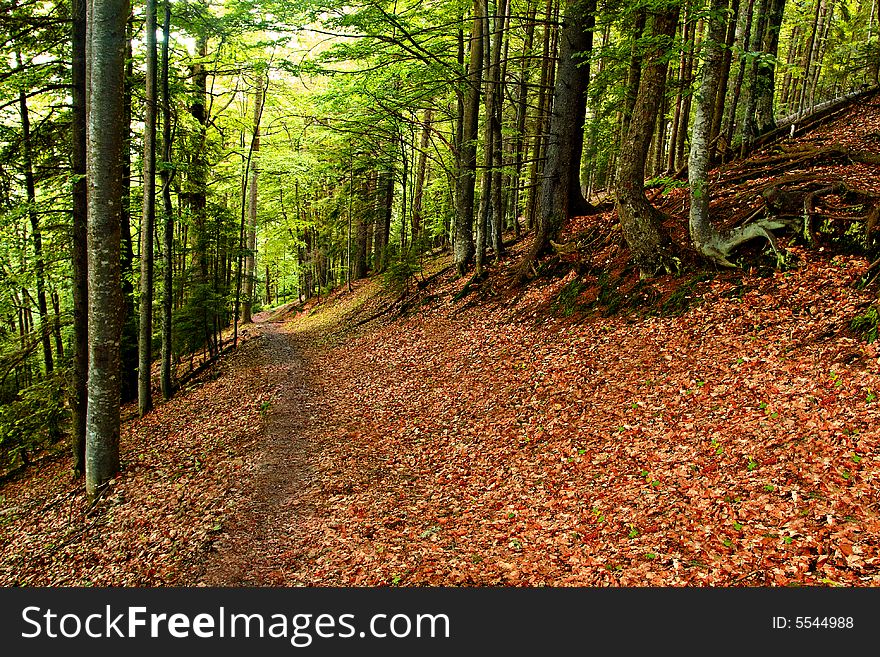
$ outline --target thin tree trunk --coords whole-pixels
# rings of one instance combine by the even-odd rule
[[[474,255],[473,225],[474,221],[474,192],[476,169],[476,154],[483,56],[483,7],[482,0],[474,0],[467,81],[462,119],[461,141],[459,151],[457,174],[456,210],[453,247],[456,269],[459,276],[463,276]]]
[[[517,90],[516,111],[516,132],[514,169],[512,182],[514,186],[513,213],[513,223],[515,236],[519,237],[520,233],[519,213],[521,204],[522,186],[522,173],[524,158],[526,121],[528,94],[528,82],[531,59],[531,51],[533,43],[537,2],[529,1],[526,20],[526,31],[523,49],[522,62]]]
[[[169,52],[170,0],[165,0],[164,9],[161,76],[163,124],[163,166],[160,173],[162,184],[162,192],[164,219],[164,252],[162,345],[161,388],[163,397],[166,401],[171,398],[173,391],[172,351],[173,347],[172,336],[174,253],[174,215],[171,194],[171,101],[169,83]]]
[[[526,209],[526,229],[531,230],[535,224],[535,214],[537,210],[537,200],[539,192],[538,178],[542,168],[541,163],[545,133],[545,116],[547,112],[547,105],[550,101],[549,86],[549,78],[552,65],[550,54],[552,33],[551,22],[553,11],[553,0],[547,0],[545,9],[540,81],[538,92],[538,107],[537,114],[534,120],[534,132],[528,181],[528,201]]]
[[[739,5],[739,0],[730,0],[729,10],[727,21],[727,29],[724,48],[722,53],[720,74],[716,92],[715,106],[713,112],[713,121],[710,136],[710,143],[714,144],[711,148],[710,158],[718,153],[717,138],[721,132],[724,115],[727,90],[732,64],[732,51],[735,40],[737,20]]]
[[[22,128],[22,145],[27,205],[27,212],[31,227],[31,238],[34,254],[40,336],[43,353],[44,369],[47,376],[54,370],[47,300],[46,296],[45,265],[42,246],[42,234],[36,207],[36,197],[30,122],[26,91],[22,88],[19,93],[19,105]],[[22,68],[22,60],[17,53],[18,67]]]
[[[157,27],[156,0],[146,0],[145,11],[145,29],[146,66],[143,169],[143,205],[140,240],[140,302],[138,378],[138,404],[139,414],[142,418],[153,407],[151,385],[153,277],[154,259],[152,254],[155,229],[156,153],[157,60],[156,33]]]
[[[249,195],[247,237],[242,299],[243,312],[242,317],[242,323],[252,323],[252,307],[254,292],[254,283],[256,260],[256,228],[258,208],[258,185],[261,118],[264,101],[264,90],[263,73],[259,72],[255,84],[254,108],[251,149],[250,174],[250,188]]]
[[[86,0],[72,0],[72,166],[73,182],[71,260],[72,264],[73,326],[73,350],[72,371],[73,381],[71,398],[72,424],[70,443],[71,447],[73,476],[77,478],[83,475],[85,470],[86,420],[88,363],[88,260],[87,243],[88,235],[87,222],[88,210],[86,172]]]
[[[423,199],[427,168],[427,153],[430,143],[433,114],[431,108],[427,108],[423,114],[421,131],[415,177],[411,219],[413,243],[418,244],[423,243]]]

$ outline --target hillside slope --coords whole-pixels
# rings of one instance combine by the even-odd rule
[[[759,242],[742,251],[742,270],[706,271],[693,262],[684,275],[641,282],[630,266],[612,213],[572,221],[565,236],[577,249],[541,260],[527,286],[510,285],[527,241],[520,241],[478,284],[455,278],[444,255],[431,261],[402,294],[372,278],[300,307],[281,308],[246,329],[242,346],[147,418],[126,423],[122,441],[123,470],[100,505],[87,513],[81,483],[67,481],[64,456],[0,487],[0,581],[7,585],[269,585],[762,586],[809,585],[875,586],[880,584],[880,353],[851,324],[877,301],[875,286],[861,286],[872,265],[858,244],[861,221],[849,237],[834,221],[817,223],[818,244],[783,237],[788,266],[779,272]],[[806,142],[797,140],[721,169],[715,215],[722,225],[760,210],[759,185],[825,185],[831,177],[873,194],[879,167],[866,162],[778,159],[782,148],[804,152]],[[804,137],[820,145],[851,138],[865,151],[880,122],[875,98]],[[680,240],[687,190],[674,187],[658,198]],[[827,213],[846,198],[822,197]]]

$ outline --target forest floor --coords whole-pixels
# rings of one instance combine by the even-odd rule
[[[877,303],[876,284],[863,286],[871,262],[829,223],[818,245],[783,237],[787,265],[777,271],[759,243],[742,252],[755,266],[720,271],[690,268],[685,274],[642,282],[630,266],[611,212],[573,222],[567,234],[578,250],[543,260],[529,285],[509,284],[527,242],[515,242],[487,279],[473,283],[453,277],[447,256],[434,257],[404,291],[394,291],[376,277],[302,306],[289,305],[262,314],[242,331],[242,344],[143,419],[127,419],[121,439],[123,469],[99,504],[88,510],[81,482],[70,481],[67,457],[51,458],[0,486],[0,585],[227,586],[878,586],[880,582],[880,354],[851,323]],[[778,145],[718,174],[743,179],[741,192],[727,186],[714,207],[722,221],[750,215],[759,202],[755,188],[794,173],[777,169]],[[880,132],[880,110],[875,99],[790,146],[849,141],[860,148]],[[838,162],[809,169],[867,193],[880,178],[878,165]],[[657,202],[680,223],[687,191],[671,187]]]

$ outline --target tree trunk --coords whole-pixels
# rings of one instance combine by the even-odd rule
[[[714,103],[720,78],[724,31],[724,24],[720,17],[722,9],[722,0],[711,0],[707,19],[709,23],[705,53],[693,127],[688,165],[688,178],[690,189],[689,229],[691,238],[697,251],[704,254],[711,245],[716,234],[709,221],[709,209],[710,199],[708,179],[710,156],[710,140],[714,110]]]
[[[547,110],[547,105],[551,100],[548,90],[550,70],[552,66],[551,53],[551,38],[552,34],[551,23],[554,0],[547,0],[545,8],[540,80],[538,92],[538,103],[537,114],[534,120],[534,130],[528,180],[528,200],[525,213],[526,227],[529,231],[534,227],[537,208],[537,199],[539,191],[538,179],[542,168],[542,162],[543,147],[546,137],[544,129]]]
[[[87,165],[88,196],[89,352],[86,452],[86,487],[89,498],[93,500],[119,469],[120,399],[120,350],[122,308],[120,280],[120,218],[122,210],[122,187],[119,166],[124,142],[123,102],[126,46],[126,24],[129,13],[128,0],[90,0],[87,9],[88,94]]]
[[[146,66],[143,168],[143,196],[140,241],[140,298],[138,380],[138,414],[142,417],[153,407],[151,387],[152,339],[153,273],[154,264],[153,247],[155,228],[156,147],[157,63],[156,34],[157,29],[156,0],[146,0],[145,11],[145,29]]]
[[[528,82],[531,58],[530,54],[533,42],[537,2],[529,1],[526,20],[526,30],[516,98],[515,148],[514,167],[512,182],[514,189],[514,196],[512,204],[513,224],[516,237],[520,236],[520,224],[519,219],[522,191],[522,171],[524,159],[526,119],[528,103]]]
[[[423,242],[424,220],[422,215],[423,211],[423,199],[427,168],[427,152],[429,148],[433,114],[431,108],[426,108],[422,120],[422,125],[416,169],[411,216],[413,243],[423,249]]]
[[[484,100],[485,112],[483,148],[483,168],[481,178],[481,188],[479,209],[477,215],[475,253],[475,274],[482,275],[486,246],[486,232],[490,221],[492,186],[493,179],[492,170],[494,155],[494,142],[495,132],[493,124],[496,110],[496,89],[498,82],[501,36],[498,30],[499,16],[497,12],[493,20],[488,13],[488,8],[484,4],[483,11],[484,16],[483,29],[483,46],[486,74],[485,79]],[[494,40],[492,36],[493,30],[495,34]]]
[[[250,167],[250,188],[249,195],[247,237],[245,263],[245,270],[243,282],[243,304],[242,323],[252,323],[252,306],[254,294],[254,283],[256,260],[256,228],[258,208],[258,186],[260,139],[260,125],[264,98],[263,89],[264,85],[262,72],[259,72],[255,84],[253,124]]]
[[[770,0],[768,11],[768,16],[763,44],[763,51],[769,56],[761,61],[758,68],[756,80],[756,98],[755,127],[756,135],[761,135],[776,128],[774,105],[774,99],[776,86],[775,79],[775,61],[778,54],[779,36],[782,24],[785,6],[785,0]]]
[[[88,363],[88,258],[87,243],[88,235],[87,222],[88,210],[86,172],[86,0],[72,0],[72,164],[73,184],[71,253],[72,257],[73,330],[72,392],[71,397],[72,425],[70,442],[72,455],[72,469],[74,477],[83,476],[85,469],[86,420]]]
[[[169,82],[169,52],[170,0],[165,0],[164,9],[161,76],[162,97],[163,155],[163,166],[161,170],[162,192],[164,220],[164,248],[162,345],[161,384],[162,395],[165,400],[170,399],[173,393],[172,351],[173,347],[172,338],[174,238],[174,215],[171,196],[171,102]]]
[[[540,209],[537,215],[536,234],[535,240],[526,260],[531,263],[547,248],[573,210],[580,211],[583,200],[580,190],[579,174],[582,149],[587,91],[590,73],[589,60],[592,48],[592,30],[595,18],[596,0],[569,0],[563,20],[546,159],[542,184]]]
[[[743,81],[747,64],[747,47],[752,27],[752,20],[755,0],[746,0],[745,4],[741,6],[741,15],[738,21],[736,39],[740,52],[737,74],[731,93],[731,100],[727,105],[727,119],[725,125],[725,154],[733,152],[734,131],[736,124],[736,114]]]
[[[750,41],[749,49],[752,54],[752,60],[748,63],[744,114],[741,133],[741,157],[745,156],[751,149],[752,144],[757,135],[757,129],[755,119],[758,91],[757,87],[758,81],[758,71],[760,63],[759,54],[761,50],[764,30],[767,20],[769,0],[757,0],[755,10],[757,14]]]
[[[646,198],[644,191],[644,177],[647,153],[653,130],[654,123],[664,89],[667,70],[665,55],[674,37],[681,5],[676,3],[652,14],[652,44],[646,56],[631,121],[620,151],[616,191],[617,208],[623,234],[628,244],[634,261],[644,276],[651,276],[662,269],[669,271],[677,267],[672,256],[669,240],[660,223],[661,216]]]
[[[456,209],[453,250],[456,269],[459,276],[464,276],[466,270],[473,258],[475,250],[473,236],[474,210],[474,191],[476,172],[476,154],[483,57],[483,0],[474,0],[467,81],[462,119],[461,139],[457,163],[456,202]]]
[[[22,88],[19,93],[19,105],[22,130],[22,146],[27,205],[27,212],[31,227],[31,235],[35,264],[35,276],[37,292],[37,302],[40,321],[40,335],[42,347],[45,373],[49,375],[53,370],[53,358],[51,344],[51,339],[46,292],[45,267],[42,245],[42,234],[36,207],[36,195],[30,122],[26,91]],[[20,56],[16,53],[19,69],[23,66]]]
[[[711,148],[713,154],[718,152],[717,139],[721,132],[725,108],[725,103],[732,62],[732,51],[736,34],[737,19],[739,8],[739,0],[730,0],[726,38],[721,60],[721,68],[716,93],[715,106],[713,112],[713,122],[710,137],[710,143],[716,144]]]
[[[138,316],[135,303],[134,274],[134,245],[131,226],[131,190],[132,168],[131,156],[132,134],[131,130],[132,118],[132,88],[134,77],[132,46],[133,34],[133,17],[130,13],[127,20],[126,31],[126,65],[123,100],[123,131],[122,172],[121,247],[121,285],[123,297],[124,311],[123,333],[120,345],[121,355],[121,398],[123,402],[129,402],[137,399],[138,381]]]

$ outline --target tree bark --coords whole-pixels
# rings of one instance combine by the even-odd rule
[[[665,55],[674,37],[681,5],[674,3],[652,13],[652,44],[646,56],[631,121],[620,151],[616,191],[617,208],[623,234],[628,244],[634,261],[644,276],[653,275],[661,270],[671,271],[676,268],[669,240],[660,222],[662,216],[648,201],[644,192],[644,177],[647,153],[666,80],[667,66]]]
[[[592,48],[592,29],[594,25],[596,5],[595,0],[569,0],[563,20],[546,159],[542,182],[540,207],[537,217],[535,241],[526,259],[530,263],[543,253],[558,233],[566,219],[583,210],[582,205],[586,203],[581,194],[579,176],[586,109],[586,96],[590,74],[589,59]]]
[[[86,420],[88,363],[88,279],[87,222],[88,210],[86,172],[86,136],[87,130],[86,107],[86,0],[73,0],[72,5],[72,164],[73,184],[71,253],[72,257],[73,331],[72,392],[71,396],[72,426],[70,442],[72,457],[72,469],[74,477],[83,476],[85,469]]]
[[[429,147],[433,116],[431,108],[427,108],[423,114],[422,127],[419,144],[419,152],[416,167],[411,215],[411,222],[413,243],[418,245],[423,242],[424,221],[423,214],[423,199],[427,168],[427,152]]]
[[[154,260],[153,249],[156,209],[155,203],[156,179],[157,63],[156,33],[157,27],[156,0],[145,0],[145,32],[146,64],[143,169],[143,196],[140,241],[140,300],[138,368],[138,413],[142,417],[153,407],[151,385],[153,278]]]
[[[467,268],[472,261],[475,251],[473,235],[474,211],[474,194],[476,167],[478,126],[483,57],[483,0],[474,0],[473,5],[472,28],[470,38],[470,51],[462,119],[461,138],[458,156],[456,188],[456,211],[454,229],[453,252],[456,269],[459,276],[464,276]]]
[[[122,312],[120,278],[120,219],[122,208],[121,162],[124,137],[123,101],[126,45],[126,24],[129,14],[128,0],[89,0],[87,12],[88,95],[87,156],[88,204],[89,338],[89,361],[86,448],[86,486],[88,497],[93,500],[119,469],[120,397],[120,344],[122,325]]]
[[[776,68],[774,63],[778,54],[779,36],[782,24],[785,6],[785,0],[769,0],[768,16],[763,44],[763,50],[769,56],[759,64],[756,79],[756,94],[755,129],[756,135],[761,135],[776,128],[776,124],[774,108],[774,100],[776,85],[775,78]]]
[[[174,247],[174,214],[171,196],[172,163],[171,158],[171,102],[169,82],[169,52],[170,0],[165,0],[164,9],[161,75],[162,99],[163,155],[163,164],[160,174],[161,178],[164,220],[164,258],[162,310],[163,314],[162,331],[162,343],[161,388],[163,397],[166,401],[171,398],[173,391],[172,351],[173,347],[172,339]]]
[[[255,90],[250,169],[250,180],[247,235],[244,278],[243,283],[243,304],[242,323],[252,323],[252,307],[254,292],[254,283],[256,260],[256,228],[258,208],[258,188],[260,137],[260,125],[263,106],[265,99],[263,93],[264,89],[263,74],[260,71],[255,82]]]
[[[30,122],[26,91],[22,88],[19,93],[19,105],[22,130],[22,145],[28,218],[31,226],[31,239],[34,253],[37,302],[40,324],[39,328],[43,354],[45,375],[49,375],[54,369],[46,292],[45,265],[42,244],[42,233],[36,206],[36,190],[34,174],[33,153]],[[19,69],[24,64],[17,53]]]

